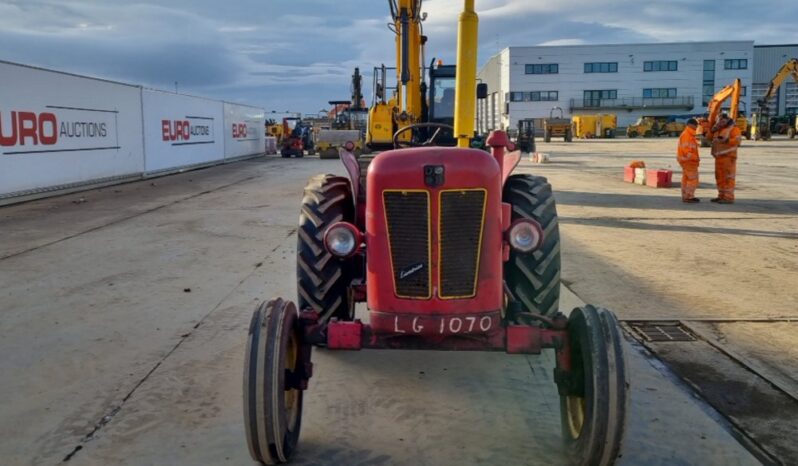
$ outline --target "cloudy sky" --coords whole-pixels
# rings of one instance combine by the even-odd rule
[[[0,59],[172,90],[177,80],[180,92],[244,102],[271,110],[314,113],[327,106],[327,100],[348,99],[350,74],[356,65],[369,76],[373,66],[394,61],[393,36],[385,26],[389,19],[387,0],[173,0],[151,1],[117,0],[0,0]],[[718,2],[675,0],[654,3],[599,0],[476,0],[480,20],[480,64],[507,45],[647,42],[701,40],[754,40],[757,44],[798,43],[798,1],[778,0],[762,3],[746,0]],[[424,27],[429,39],[427,54],[451,63],[455,54],[456,23],[462,0],[424,0],[424,9],[429,15]],[[371,96],[370,76],[364,93]]]

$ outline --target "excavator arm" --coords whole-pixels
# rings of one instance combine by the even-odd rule
[[[767,106],[768,100],[775,96],[777,90],[788,76],[792,75],[792,76],[798,84],[798,59],[792,58],[785,63],[779,70],[769,84],[769,86],[763,96],[758,102],[760,107]]]
[[[787,77],[791,75],[798,84],[798,59],[792,58],[783,64],[770,82],[766,91],[763,95],[757,102],[757,107],[752,116],[752,135],[755,140],[769,140],[771,137],[770,122],[770,110],[768,104],[769,100],[775,96],[778,89]]]
[[[397,72],[397,101],[399,113],[405,113],[408,119],[414,121],[419,119],[421,112],[421,95],[420,88],[422,75],[421,68],[422,40],[421,28],[422,17],[421,10],[422,0],[389,0],[389,5],[393,21],[393,29],[396,34]]]
[[[721,113],[723,103],[727,100],[731,98],[729,116],[731,119],[736,120],[739,112],[739,107],[741,87],[741,81],[738,77],[731,85],[727,85],[715,94],[708,105],[708,122],[705,137],[711,141],[713,134],[713,128],[717,123]]]
[[[423,78],[422,65],[425,38],[422,33],[422,22],[427,16],[421,12],[422,0],[388,0],[391,17],[391,21],[388,26],[395,36],[396,76],[396,87],[392,96],[387,95],[386,67],[375,68],[374,84],[375,90],[374,100],[369,110],[367,144],[373,149],[391,148],[394,133],[402,128],[422,120],[425,103],[422,97]],[[406,132],[402,134],[401,140],[409,140],[412,133]]]

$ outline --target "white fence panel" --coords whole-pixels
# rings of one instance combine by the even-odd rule
[[[266,148],[265,139],[265,114],[263,109],[248,106],[233,104],[224,102],[225,132],[225,159],[265,153]]]
[[[141,88],[132,86],[13,64],[0,62],[0,197],[14,193],[23,193],[97,180],[136,175],[142,171],[144,163],[141,116]]]
[[[224,119],[222,102],[155,90],[143,89],[145,164],[145,171],[148,173],[224,160],[224,140],[223,131]]]

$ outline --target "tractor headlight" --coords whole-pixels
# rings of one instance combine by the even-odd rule
[[[352,255],[356,252],[362,241],[362,236],[355,226],[346,222],[339,222],[330,226],[327,230],[324,236],[324,243],[327,250],[332,254],[338,257],[344,258]]]
[[[506,234],[506,238],[511,247],[517,251],[527,253],[537,250],[543,244],[543,233],[542,229],[538,223],[531,219],[518,219],[512,223]]]

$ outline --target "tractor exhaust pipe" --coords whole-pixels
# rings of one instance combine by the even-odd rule
[[[475,11],[475,0],[464,0],[464,8],[460,15],[458,26],[457,55],[456,90],[454,129],[458,147],[468,148],[474,132],[476,101],[476,82],[478,35],[478,16]]]

